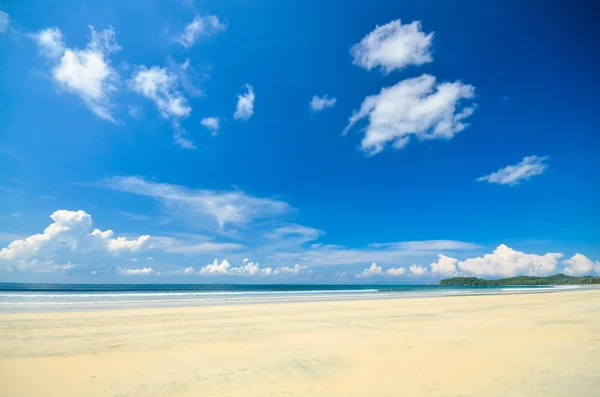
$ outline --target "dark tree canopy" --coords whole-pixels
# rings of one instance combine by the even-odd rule
[[[446,286],[527,286],[532,285],[536,286],[545,285],[577,285],[600,284],[600,277],[587,276],[577,277],[561,274],[557,274],[546,277],[522,276],[501,279],[489,280],[473,277],[455,277],[441,280],[439,284]]]

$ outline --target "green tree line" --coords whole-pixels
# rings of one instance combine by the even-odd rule
[[[522,276],[491,280],[487,280],[475,277],[456,277],[444,279],[440,281],[439,285],[450,286],[527,286],[531,285],[535,286],[544,285],[579,285],[600,284],[600,277],[588,276],[576,277],[563,274],[558,274],[546,277]]]

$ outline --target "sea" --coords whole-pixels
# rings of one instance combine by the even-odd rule
[[[76,311],[100,309],[151,307],[165,307],[207,305],[275,303],[280,302],[402,298],[477,295],[553,292],[581,287],[577,286],[495,287],[459,287],[428,285],[261,285],[236,284],[230,285],[194,284],[30,284],[0,283],[0,312],[47,311]]]

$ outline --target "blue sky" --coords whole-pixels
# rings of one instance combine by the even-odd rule
[[[497,277],[524,274],[593,274],[600,271],[600,163],[597,118],[600,60],[595,7],[582,1],[564,2],[472,1],[372,2],[162,1],[0,2],[0,248],[0,281],[65,282],[280,282],[423,283],[454,275]]]

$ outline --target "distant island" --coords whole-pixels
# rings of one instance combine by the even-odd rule
[[[530,286],[553,285],[579,285],[600,284],[600,277],[588,276],[576,277],[563,274],[558,274],[546,277],[522,276],[491,280],[487,280],[475,277],[456,277],[444,279],[438,283],[442,286]]]

